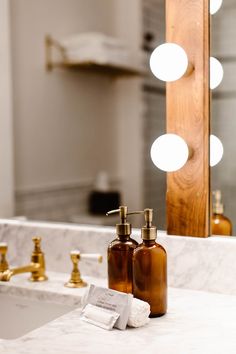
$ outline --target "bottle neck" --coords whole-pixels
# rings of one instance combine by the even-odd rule
[[[156,244],[156,240],[144,240],[143,238],[143,244],[146,246],[152,246]]]
[[[130,235],[117,235],[118,240],[124,242],[130,240]]]

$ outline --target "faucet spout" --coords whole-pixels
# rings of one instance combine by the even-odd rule
[[[33,262],[27,265],[15,268],[5,270],[4,272],[0,273],[0,280],[3,281],[10,281],[11,277],[18,274],[26,273],[31,272],[32,274],[30,280],[34,281],[36,281],[32,279],[33,275],[37,277],[37,281],[46,280],[45,276],[45,274],[43,278],[39,273],[41,271],[41,267],[39,263],[33,263]]]
[[[35,282],[43,281],[48,279],[45,273],[45,264],[44,253],[41,251],[40,244],[41,239],[38,237],[34,237],[33,239],[34,245],[34,249],[32,253],[31,259],[31,263],[27,265],[10,269],[7,269],[0,271],[0,281],[10,281],[11,277],[18,274],[31,272],[31,276],[28,280]]]

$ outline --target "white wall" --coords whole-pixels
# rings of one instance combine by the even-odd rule
[[[120,186],[124,202],[132,209],[138,209],[142,207],[143,196],[142,183],[143,174],[142,155],[142,115],[141,80],[136,78],[117,79],[92,73],[84,73],[55,68],[52,72],[45,71],[44,60],[44,37],[47,32],[57,38],[61,38],[71,34],[90,31],[98,31],[121,38],[135,51],[141,47],[142,34],[141,30],[142,22],[141,14],[142,4],[141,0],[101,0],[11,0],[11,11],[13,67],[15,154],[16,188],[18,194],[43,188],[91,181],[100,170],[106,170],[112,179],[121,181]]]
[[[116,161],[117,156],[116,145],[116,127],[113,101],[112,78],[105,76],[59,69],[49,72],[45,71],[44,58],[44,37],[47,32],[57,38],[61,38],[71,34],[89,31],[100,31],[108,34],[113,32],[112,7],[112,1],[108,0],[17,0],[11,0],[11,13],[13,84],[14,110],[15,158],[16,188],[19,192],[40,187],[45,187],[91,180],[100,169],[106,170],[112,177],[116,177],[118,168]]]
[[[0,217],[10,217],[14,215],[14,199],[13,160],[13,154],[12,117],[12,102],[11,79],[10,56],[10,37],[8,0],[0,0],[0,74]]]
[[[118,80],[115,85],[116,105],[116,115],[119,122],[118,131],[118,164],[124,198],[124,202],[131,210],[143,209],[143,155],[143,112],[142,89],[142,78],[137,77],[135,78],[126,78]],[[142,0],[120,0],[114,2],[114,12],[115,16],[114,23],[114,34],[118,37],[126,41],[129,45],[130,50],[138,55],[142,46]]]

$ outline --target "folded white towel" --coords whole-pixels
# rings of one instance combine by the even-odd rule
[[[87,45],[89,46],[84,46],[83,48],[74,50],[67,50],[66,53],[67,60],[71,62],[81,63],[88,62],[100,64],[121,65],[128,65],[130,62],[128,55],[126,51],[114,49],[115,50],[108,50],[99,46],[95,45],[96,46],[91,46]]]
[[[102,33],[96,32],[90,32],[86,33],[81,33],[69,36],[66,38],[60,40],[60,44],[65,48],[65,53],[67,61],[71,63],[81,64],[90,62],[95,64],[116,66],[123,67],[127,69],[139,70],[142,71],[143,69],[142,60],[141,60],[139,51],[132,52],[125,42],[118,38],[108,36]]]
[[[105,34],[97,32],[89,32],[87,33],[81,33],[73,35],[61,40],[60,43],[67,49],[76,49],[81,47],[85,45],[91,45],[89,46],[98,45],[112,48],[125,49],[126,45],[123,41],[117,38],[105,35]]]
[[[148,303],[143,301],[136,298],[133,298],[133,300],[131,306],[130,312],[128,320],[128,326],[133,327],[140,327],[145,325],[149,322],[150,306]]]

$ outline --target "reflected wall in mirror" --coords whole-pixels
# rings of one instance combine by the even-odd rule
[[[234,133],[236,129],[235,108],[236,110],[236,27],[235,23],[236,13],[236,2],[233,0],[225,0],[218,12],[212,16],[212,55],[218,59],[223,64],[224,74],[222,83],[213,91],[212,110],[212,133],[216,135],[222,142],[224,147],[224,154],[220,163],[211,169],[212,175],[212,190],[221,190],[222,194],[222,201],[225,206],[224,214],[230,219],[233,225],[233,234],[236,230],[236,185],[235,181],[236,167],[234,156],[235,150],[235,140]]]
[[[10,134],[13,149],[14,175],[6,153],[0,161],[2,171],[9,171],[9,175],[1,186],[1,195],[8,188],[14,192],[6,197],[8,202],[1,197],[1,217],[24,217],[31,220],[43,220],[99,224],[115,221],[104,221],[103,216],[93,217],[88,213],[89,208],[88,201],[98,174],[103,170],[109,180],[109,189],[119,192],[121,203],[128,205],[130,209],[153,208],[157,211],[156,223],[159,229],[165,229],[165,209],[166,175],[152,164],[150,156],[150,146],[156,138],[165,132],[165,86],[153,77],[148,68],[148,61],[151,51],[165,39],[164,4],[162,0],[82,0],[5,0],[5,14],[9,21],[5,28],[7,38],[10,44],[10,54],[7,81],[11,76],[12,94],[8,91],[12,104],[12,112],[13,130],[10,123],[3,134]],[[50,72],[45,70],[45,52],[44,43],[45,35],[49,34],[59,40],[83,33],[92,32],[119,39],[131,54],[133,65],[137,64],[148,74],[135,77],[127,76],[116,76],[104,73],[57,68]],[[5,125],[11,121],[11,111],[1,117]],[[1,92],[5,90],[2,82],[0,88]],[[10,180],[14,176],[13,187]]]

